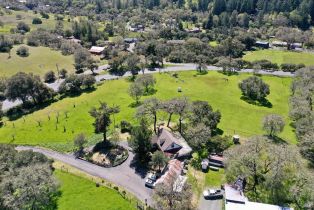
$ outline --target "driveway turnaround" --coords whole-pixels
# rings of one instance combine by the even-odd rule
[[[148,205],[152,206],[152,198],[151,200],[152,190],[145,187],[145,175],[138,173],[134,168],[130,167],[134,156],[133,152],[129,152],[129,156],[127,160],[122,164],[116,167],[110,168],[104,168],[80,159],[76,159],[73,155],[59,153],[57,152],[41,148],[26,146],[17,146],[15,150],[31,150],[35,152],[41,153],[45,155],[50,158],[63,162],[74,167],[91,175],[99,177],[107,180],[117,185],[122,187],[128,191],[133,194],[140,200],[144,202],[146,198]]]
[[[206,200],[202,195],[199,202],[199,206],[198,210],[222,210],[223,208],[223,199]]]

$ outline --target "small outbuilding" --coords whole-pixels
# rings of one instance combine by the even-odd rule
[[[240,136],[239,135],[235,135],[234,134],[233,139],[234,144],[239,144],[240,142]]]
[[[270,46],[269,42],[263,41],[256,41],[255,46],[258,47],[266,49],[268,49]]]
[[[105,48],[106,47],[102,47],[92,46],[89,51],[91,54],[97,55],[101,55]]]
[[[125,37],[124,42],[129,44],[138,42],[138,39],[136,38],[126,38]]]

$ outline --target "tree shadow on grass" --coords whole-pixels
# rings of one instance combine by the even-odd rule
[[[59,101],[55,99],[49,101],[47,101],[43,103],[34,105],[32,102],[27,102],[18,106],[13,107],[6,111],[5,115],[7,116],[10,121],[16,120],[20,118],[25,115],[33,113],[33,112],[41,110],[49,106],[53,103],[57,101]]]
[[[132,102],[132,103],[127,106],[131,108],[136,108],[142,105],[144,103],[140,101],[138,102]]]
[[[132,161],[131,159],[130,167],[134,169],[135,169],[135,173],[141,177],[141,178],[145,178],[146,177],[149,170],[149,167],[148,169],[147,164],[143,163],[141,163],[138,159],[136,154],[133,159]]]
[[[218,73],[228,76],[240,75],[239,74],[239,72],[235,71],[218,71]]]
[[[64,98],[68,98],[68,97],[72,98],[80,96],[83,93],[90,93],[96,90],[96,88],[94,87],[89,87],[91,88],[86,88],[81,91],[81,92],[70,94],[65,94],[58,97],[58,96],[51,100],[38,104],[34,104],[33,102],[29,101],[28,101],[23,104],[13,107],[6,111],[5,115],[7,116],[10,121],[16,120],[20,118],[25,115],[33,113],[33,112],[41,110],[49,106],[53,103],[63,99]]]
[[[272,103],[265,98],[260,100],[253,100],[249,98],[246,96],[241,96],[241,98],[240,99],[250,104],[264,107],[271,108],[273,107]]]
[[[266,135],[264,136],[272,142],[276,144],[283,144],[287,145],[288,144],[287,141],[277,136],[272,136]]]
[[[207,70],[203,71],[199,72],[201,71],[197,71],[197,73],[193,76],[197,76],[206,75],[208,74],[208,71]]]
[[[96,90],[97,89],[93,86],[88,88],[82,89],[80,90],[82,91],[71,93],[67,93],[63,94],[59,97],[60,101],[61,99],[69,97],[72,98],[81,96],[84,93],[90,93]]]
[[[222,129],[218,128],[217,128],[213,131],[213,135],[223,135],[224,133],[224,131]]]
[[[153,95],[157,93],[157,89],[151,88],[149,88],[148,91],[147,91],[142,95],[147,96],[149,96]]]

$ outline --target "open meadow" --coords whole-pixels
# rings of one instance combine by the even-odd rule
[[[60,51],[56,51],[51,49],[47,47],[33,47],[27,46],[29,49],[29,57],[21,57],[16,54],[16,50],[22,45],[15,45],[11,52],[11,59],[8,53],[0,53],[0,76],[10,76],[20,71],[28,73],[32,73],[37,74],[42,76],[47,72],[51,70],[57,73],[56,64],[57,64],[60,70],[63,68],[67,70],[69,73],[74,72],[74,60],[73,55],[69,56],[63,56]]]
[[[260,50],[248,52],[243,56],[243,59],[251,62],[265,59],[270,61],[279,65],[284,63],[293,64],[303,64],[307,66],[311,66],[314,65],[314,55],[313,53],[299,52],[288,51],[280,50],[272,50],[268,49],[270,50]]]
[[[53,29],[55,26],[56,22],[55,18],[53,14],[49,14],[49,19],[42,18],[41,17],[40,13],[36,14],[31,11],[16,11],[10,10],[11,14],[6,13],[5,12],[3,16],[1,16],[1,21],[4,23],[3,27],[0,27],[0,34],[6,34],[10,33],[10,29],[12,28],[16,28],[17,24],[22,21],[29,25],[32,31],[33,30],[39,28],[49,29]],[[65,30],[66,29],[71,27],[71,23],[67,21],[67,17],[65,17],[62,22],[64,26]],[[36,17],[41,18],[43,24],[32,24],[33,18],[35,18]]]
[[[290,143],[296,143],[296,139],[288,117],[289,108],[288,99],[290,95],[290,88],[291,78],[283,78],[271,76],[262,76],[263,80],[270,85],[270,94],[267,98],[272,105],[271,108],[250,104],[241,99],[241,92],[238,87],[238,83],[249,76],[249,74],[241,74],[228,77],[218,72],[210,72],[206,75],[199,76],[195,76],[195,71],[179,72],[177,78],[173,77],[170,73],[154,74],[157,80],[155,97],[163,100],[178,97],[185,96],[192,100],[207,100],[213,106],[214,110],[220,110],[222,117],[220,124],[218,126],[224,133],[229,135],[238,134],[245,137],[264,133],[262,129],[262,120],[264,116],[273,113],[281,114],[284,117],[286,125],[284,130],[279,136]],[[94,137],[93,119],[88,113],[92,106],[99,106],[99,101],[107,102],[110,106],[119,104],[121,112],[114,117],[113,121],[117,126],[121,120],[126,120],[134,123],[137,120],[133,117],[136,109],[131,106],[133,102],[127,91],[130,83],[125,79],[107,81],[97,87],[95,91],[88,93],[84,93],[77,97],[68,97],[54,103],[47,107],[27,115],[22,118],[12,121],[6,121],[4,126],[0,130],[0,143],[7,143],[41,145],[51,147],[54,145],[72,145],[72,138],[79,133],[83,132],[90,137]],[[159,122],[167,120],[167,115],[159,114]],[[177,92],[178,87],[183,88],[181,93]],[[59,122],[56,124],[56,116],[59,115]],[[227,82],[225,78],[229,78]]]

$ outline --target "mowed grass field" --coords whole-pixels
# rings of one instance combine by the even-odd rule
[[[50,29],[48,30],[54,29],[56,22],[55,18],[53,14],[49,14],[49,19],[42,18],[40,14],[35,14],[31,11],[19,11],[9,10],[13,13],[9,14],[5,13],[2,17],[1,15],[1,21],[3,22],[4,26],[0,28],[0,34],[6,34],[10,33],[10,29],[12,28],[16,28],[18,22],[24,22],[30,26],[31,30],[33,30],[39,28]],[[67,17],[66,15],[64,19],[62,22],[64,26],[65,30],[71,27],[71,23],[67,21]],[[35,18],[36,17],[41,18],[42,24],[32,24],[33,18]],[[21,16],[21,19],[16,18],[17,14]]]
[[[171,76],[171,74],[153,74],[157,80],[156,89],[158,90],[154,96],[162,100],[178,97],[185,96],[191,100],[206,100],[213,106],[214,110],[220,110],[222,117],[219,128],[223,130],[225,134],[233,135],[234,133],[239,134],[243,137],[247,137],[258,134],[264,134],[262,127],[262,120],[264,116],[273,113],[281,114],[284,117],[286,124],[284,131],[279,136],[291,143],[295,143],[296,139],[292,127],[289,126],[290,121],[288,115],[289,108],[288,101],[290,94],[290,88],[291,78],[282,78],[270,76],[263,76],[262,79],[269,84],[271,93],[267,98],[272,104],[272,108],[263,107],[250,104],[240,99],[241,93],[238,87],[238,83],[249,76],[249,74],[242,74],[228,77],[228,82],[225,81],[226,76],[217,72],[210,72],[206,75],[195,77],[195,71],[189,71],[187,72],[180,72],[178,79]],[[85,93],[78,97],[66,98],[60,101],[54,103],[47,107],[14,121],[7,121],[4,126],[0,129],[0,142],[4,143],[27,144],[34,145],[39,144],[43,145],[56,144],[72,144],[73,137],[79,133],[83,132],[89,137],[94,136],[94,129],[92,124],[94,120],[88,113],[92,106],[99,106],[99,101],[107,102],[110,105],[120,105],[121,112],[115,116],[115,121],[118,125],[122,119],[133,123],[137,121],[134,115],[136,109],[129,106],[134,102],[127,92],[130,83],[125,78],[120,80],[108,81],[96,88],[98,89],[90,93]],[[167,119],[166,114],[158,115],[159,122]],[[59,123],[56,125],[56,116],[59,112]],[[178,87],[182,87],[182,93],[177,92]],[[68,118],[63,114],[68,111]],[[37,121],[42,122],[40,127]]]
[[[16,54],[16,50],[23,45],[16,45],[11,51],[11,59],[8,53],[0,53],[0,76],[10,76],[20,71],[28,73],[32,72],[32,73],[40,75],[44,75],[47,71],[52,70],[57,72],[56,63],[60,69],[65,68],[69,73],[74,71],[74,60],[73,55],[69,56],[63,56],[60,51],[56,51],[51,49],[47,47],[32,47],[28,46],[30,55],[27,57],[21,57]]]
[[[258,50],[256,51],[248,52],[244,55],[243,59],[251,62],[254,61],[266,59],[274,63],[281,64],[285,63],[294,64],[305,64],[306,66],[310,66],[314,65],[314,54],[310,53],[301,52],[297,52],[278,50]]]
[[[60,183],[60,189],[61,195],[57,202],[58,210],[96,210],[101,209],[116,210],[135,209],[131,204],[120,195],[117,191],[107,188],[103,186],[97,187],[95,183],[87,179],[65,172],[56,169],[55,174]]]

